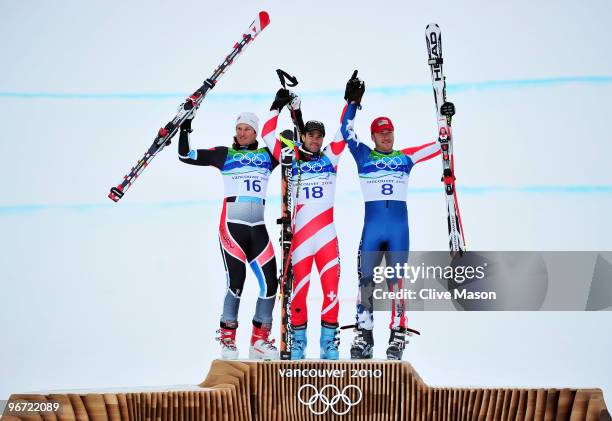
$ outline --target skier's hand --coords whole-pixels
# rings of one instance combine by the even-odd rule
[[[191,108],[193,110],[187,119],[185,119],[181,126],[180,125],[181,130],[186,130],[190,132],[192,131],[191,126],[192,121],[195,116],[196,113],[198,108],[193,106],[189,104],[191,101],[192,105],[194,103],[188,98],[185,102],[178,107],[178,111],[180,112],[188,108],[185,107]]]
[[[193,132],[191,126],[193,118],[187,118],[189,119],[185,119],[183,123],[181,124],[180,129],[183,131]]]
[[[179,106],[177,110],[179,112],[183,112],[181,111],[191,109],[193,110],[188,119],[191,120],[194,118],[196,113],[198,109],[195,102],[189,98],[187,98],[184,103],[183,103]]]
[[[446,102],[441,106],[440,111],[440,113],[445,116],[451,116],[455,115],[455,107],[453,103],[451,102]]]
[[[278,110],[280,113],[281,109],[291,102],[292,98],[292,93],[288,90],[284,88],[280,88],[277,92],[274,100],[270,109],[271,110]]]
[[[288,105],[287,106],[289,109],[295,111],[300,109],[301,107],[301,100],[298,96],[291,92],[292,98]]]
[[[355,70],[352,76],[347,83],[344,96],[344,99],[349,103],[353,102],[359,105],[361,101],[363,95],[365,91],[365,83],[357,77],[357,70]]]

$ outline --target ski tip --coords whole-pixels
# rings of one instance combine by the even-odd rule
[[[260,27],[261,29],[262,30],[269,25],[270,21],[269,14],[265,11],[260,11],[259,14]]]
[[[440,28],[438,24],[435,23],[431,23],[426,26],[426,32],[428,32],[434,30],[440,30]]]
[[[119,185],[116,187],[111,188],[108,197],[115,202],[117,202],[122,198],[124,194],[122,185]]]

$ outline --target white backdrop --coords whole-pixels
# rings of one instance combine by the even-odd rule
[[[184,96],[195,89],[225,55],[259,9],[269,10],[272,24],[238,60],[206,100],[194,123],[193,146],[229,145],[235,116],[244,109],[256,112],[263,122],[278,82],[274,69],[281,67],[299,77],[305,117],[323,120],[331,133],[339,120],[344,84],[355,67],[368,86],[356,127],[362,138],[367,138],[370,119],[384,113],[394,119],[398,146],[417,145],[433,139],[436,129],[424,38],[424,25],[435,20],[442,27],[449,98],[458,106],[454,126],[458,191],[468,247],[473,250],[611,250],[612,227],[606,219],[612,208],[609,157],[603,148],[611,143],[605,111],[612,93],[612,61],[603,49],[611,40],[609,2],[537,2],[439,2],[439,7],[392,2],[244,2],[222,7],[202,2],[0,2],[0,49],[4,59],[0,71],[0,173],[4,181],[0,203],[0,278],[3,302],[0,311],[0,400],[15,392],[54,389],[198,383],[219,351],[214,338],[226,282],[215,236],[223,190],[217,170],[181,165],[176,157],[175,143],[159,155],[118,205],[105,196],[145,151],[158,128],[167,122]],[[611,313],[416,313],[410,323],[424,334],[410,344],[405,356],[428,383],[442,385],[603,387],[607,397],[612,394]],[[347,152],[339,167],[336,214],[341,254],[341,323],[352,322],[356,289],[356,256],[363,216],[355,165]],[[439,159],[414,168],[408,202],[413,250],[445,250],[447,238]],[[244,357],[257,288],[254,278],[249,275],[240,312],[239,344]],[[272,239],[277,239],[278,183],[271,181],[266,218]],[[384,357],[387,314],[377,314],[376,357]],[[315,276],[309,298],[310,309],[317,309],[323,299]],[[318,326],[313,321],[307,356],[318,356]],[[343,333],[341,351],[347,357],[351,333]],[[490,81],[525,81],[499,85]],[[136,99],[126,99],[124,94],[142,94]],[[580,78],[570,82],[554,79],[561,77]]]

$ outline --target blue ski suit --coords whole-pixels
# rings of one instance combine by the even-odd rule
[[[373,329],[372,294],[374,268],[381,264],[382,258],[385,257],[386,266],[393,266],[397,263],[402,265],[408,261],[409,245],[409,233],[406,197],[409,175],[415,164],[428,160],[440,154],[440,148],[437,142],[431,142],[420,146],[386,152],[379,151],[361,142],[355,133],[354,125],[358,104],[350,103],[346,108],[342,118],[341,131],[352,155],[356,162],[365,204],[365,216],[359,251],[358,270],[360,289],[357,305],[357,323],[360,328]],[[399,327],[406,327],[405,300],[392,300],[390,328]],[[390,292],[397,288],[402,289],[402,279],[389,279],[387,283]]]

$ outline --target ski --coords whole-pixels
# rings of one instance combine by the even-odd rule
[[[294,212],[296,208],[292,192],[294,182],[292,172],[293,165],[297,152],[294,144],[300,133],[297,121],[296,111],[290,109],[291,117],[294,123],[294,130],[285,130],[280,134],[281,150],[281,217],[276,222],[281,225],[281,235],[280,240],[282,253],[281,262],[280,287],[281,309],[281,329],[280,356],[281,360],[290,360],[292,335],[291,326],[291,314],[290,309],[293,284],[293,270],[291,262],[293,232],[294,228]],[[297,86],[297,79],[281,69],[277,69],[276,71],[283,89]]]
[[[455,110],[446,104],[446,84],[443,69],[442,40],[440,28],[436,23],[427,25],[425,32],[428,55],[428,63],[430,68],[437,115],[438,131],[438,142],[440,143],[443,168],[442,180],[445,186],[445,194],[447,209],[447,219],[449,235],[449,244],[451,256],[465,252],[465,242],[456,194],[453,149],[453,141],[451,129],[451,120]]]
[[[292,216],[292,212],[294,205],[292,198],[292,167],[294,155],[294,148],[290,146],[294,138],[294,133],[290,130],[284,130],[279,137],[282,143],[281,152],[281,217],[276,222],[281,225],[281,233],[280,237],[281,253],[280,293],[281,303],[281,327],[280,356],[281,360],[289,360],[291,356],[291,335],[290,312],[293,278],[293,273],[292,266],[290,262],[291,254],[291,244],[293,236]]]
[[[244,49],[269,25],[270,21],[268,13],[264,11],[260,11],[256,19],[249,26],[248,30],[244,33],[239,41],[235,43],[231,51],[220,65],[215,69],[210,77],[206,79],[200,88],[199,88],[179,106],[179,110],[175,117],[169,122],[164,127],[160,128],[152,144],[142,157],[124,178],[120,184],[111,188],[108,197],[115,202],[119,201],[153,159],[164,147],[169,145],[173,137],[177,132],[184,121],[192,116],[192,115],[198,108],[205,97]]]

